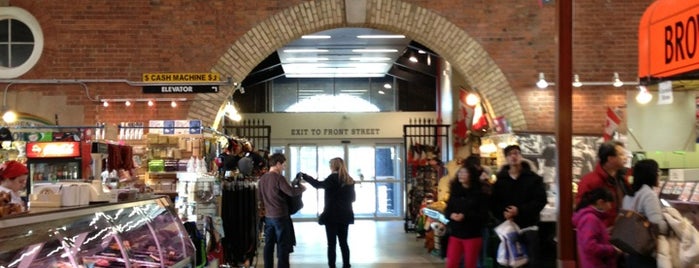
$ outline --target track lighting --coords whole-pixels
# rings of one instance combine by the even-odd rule
[[[128,99],[125,103],[125,106],[130,107],[131,105],[131,103]]]
[[[649,92],[645,86],[640,86],[638,87],[639,91],[638,94],[636,96],[636,101],[640,104],[645,104],[649,103],[652,99],[653,97],[651,93]]]
[[[152,100],[148,100],[147,106],[148,105],[150,107],[154,106],[154,102]]]
[[[572,86],[575,87],[581,87],[582,85],[581,81],[580,83],[579,75],[575,74],[574,77],[574,81],[573,79]]]
[[[615,87],[620,87],[624,85],[624,82],[621,81],[617,72],[614,72],[613,79],[613,84],[611,84]]]
[[[545,79],[544,73],[542,72],[540,72],[539,75],[539,79],[537,83],[536,84],[538,88],[543,89],[547,88],[549,84]]]
[[[102,101],[102,104],[104,108],[109,107],[109,102],[107,101]]]
[[[154,107],[156,102],[170,102],[171,107],[177,107],[177,102],[182,102],[187,101],[187,98],[157,98],[153,99],[149,98],[141,98],[129,99],[123,98],[125,99],[99,99],[98,102],[101,102],[102,106],[106,108],[110,106],[110,103],[124,103],[125,107],[130,107],[136,105],[140,102],[146,103],[150,107]]]
[[[173,100],[172,102],[171,100],[171,106],[172,108],[176,108],[177,107],[177,103]]]

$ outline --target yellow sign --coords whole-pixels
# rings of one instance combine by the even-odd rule
[[[216,73],[144,73],[142,76],[142,81],[145,82],[163,83],[178,82],[220,82],[220,74]]]

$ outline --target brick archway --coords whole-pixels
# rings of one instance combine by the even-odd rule
[[[299,38],[303,35],[334,28],[347,27],[364,27],[404,34],[410,38],[428,47],[446,59],[458,73],[462,73],[469,86],[478,89],[491,108],[491,113],[495,115],[504,115],[511,123],[514,129],[526,129],[526,122],[518,100],[502,71],[478,42],[461,29],[441,16],[425,8],[398,0],[353,0],[349,11],[344,0],[317,0],[303,3],[286,9],[261,22],[233,43],[212,69],[226,77],[232,77],[234,81],[242,81],[253,68],[278,48]],[[190,109],[187,117],[214,119],[226,99],[221,99],[221,105],[215,106],[216,102],[195,102]],[[235,88],[226,86],[218,96],[230,96]],[[210,100],[214,96],[201,94],[196,98]],[[219,122],[204,122],[209,125],[217,125]]]

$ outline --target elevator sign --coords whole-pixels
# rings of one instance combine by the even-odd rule
[[[142,81],[149,83],[188,83],[195,82],[199,83],[212,82],[220,82],[220,75],[217,73],[144,73],[142,76]]]
[[[143,86],[142,93],[149,94],[173,94],[196,93],[219,93],[219,85],[161,85],[159,86]]]

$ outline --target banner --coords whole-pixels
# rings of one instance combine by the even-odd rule
[[[612,139],[618,127],[621,122],[621,120],[617,114],[609,107],[607,108],[606,117],[606,121],[605,126],[604,133],[603,137],[604,141],[608,141]]]

